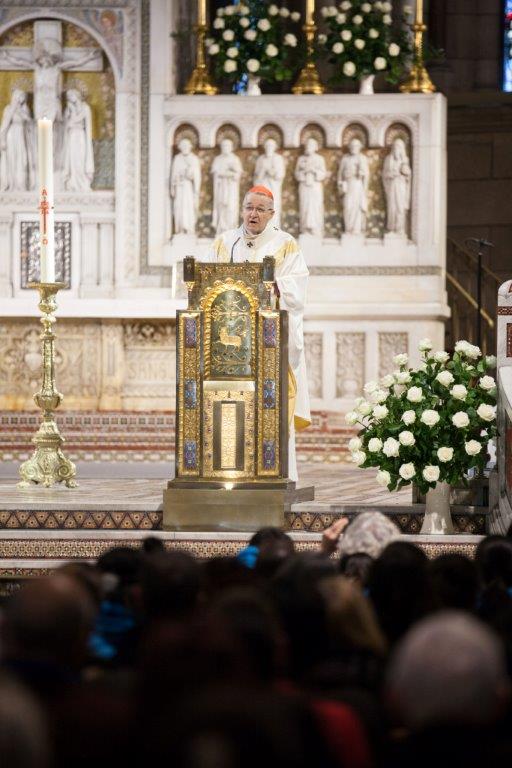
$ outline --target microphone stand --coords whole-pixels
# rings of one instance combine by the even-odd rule
[[[482,296],[482,269],[483,247],[494,247],[493,243],[489,242],[484,238],[467,238],[464,244],[473,243],[477,244],[477,335],[477,346],[481,348],[482,325],[481,324]]]

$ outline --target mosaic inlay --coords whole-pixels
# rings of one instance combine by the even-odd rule
[[[197,384],[196,380],[192,379],[186,379],[184,383],[184,400],[186,408],[195,408],[197,405]]]
[[[275,380],[269,379],[265,379],[263,383],[263,405],[265,409],[274,409],[276,405],[276,384]]]
[[[263,318],[263,339],[265,347],[276,347],[276,320],[272,318]]]
[[[263,440],[263,461],[264,469],[270,470],[275,468],[276,461],[275,440]]]
[[[188,348],[195,348],[197,345],[197,329],[196,318],[185,318],[184,322],[185,330],[185,346]]]
[[[184,440],[184,454],[183,452],[184,459],[185,469],[197,469],[197,445],[196,441],[192,440]]]

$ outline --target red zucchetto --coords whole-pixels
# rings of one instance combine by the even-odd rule
[[[247,194],[259,194],[265,196],[269,198],[273,201],[274,199],[273,195],[270,189],[262,185],[255,185],[248,190]]]

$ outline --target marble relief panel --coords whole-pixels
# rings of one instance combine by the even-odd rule
[[[337,332],[336,337],[336,397],[352,399],[361,394],[364,383],[365,369],[365,333],[353,333]]]
[[[322,382],[323,378],[322,374],[323,350],[322,333],[306,332],[304,335],[304,344],[308,381],[309,394],[311,398],[322,398]]]
[[[394,356],[401,353],[408,353],[408,334],[400,332],[379,332],[378,337],[379,361],[379,377],[383,377],[397,368],[393,361]]]
[[[170,403],[175,394],[176,366],[176,347],[175,324],[169,321],[132,321],[124,323],[124,352],[125,378],[123,386],[123,397],[128,398],[140,398],[149,402],[153,398],[168,398]]]

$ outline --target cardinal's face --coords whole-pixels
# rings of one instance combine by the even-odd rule
[[[242,219],[246,231],[253,235],[259,234],[263,231],[274,214],[273,203],[271,199],[265,195],[251,193],[246,196],[242,209]]]

